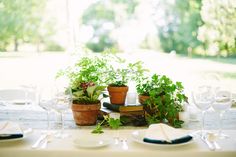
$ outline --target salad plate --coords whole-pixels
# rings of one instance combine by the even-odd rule
[[[110,145],[112,143],[112,139],[106,136],[92,136],[86,137],[87,136],[83,137],[79,137],[74,140],[74,145],[78,147],[85,148],[95,148],[104,147]]]

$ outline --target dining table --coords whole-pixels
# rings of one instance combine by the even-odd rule
[[[221,147],[213,150],[211,150],[201,136],[194,136],[192,141],[181,144],[176,144],[168,145],[147,143],[142,140],[143,135],[141,134],[147,130],[147,126],[122,126],[118,129],[111,129],[107,127],[103,127],[104,133],[100,134],[92,134],[91,132],[96,126],[79,126],[75,124],[73,117],[70,111],[67,112],[65,116],[65,128],[63,132],[67,133],[69,137],[62,138],[58,138],[54,135],[61,130],[57,120],[58,116],[53,112],[50,113],[50,124],[48,129],[46,113],[43,110],[37,109],[32,105],[24,106],[0,106],[0,121],[14,121],[22,126],[23,130],[28,131],[20,140],[6,140],[0,141],[0,157],[11,157],[15,156],[20,157],[31,157],[29,156],[38,157],[46,156],[55,157],[95,157],[93,156],[101,157],[105,156],[120,157],[120,156],[127,157],[158,157],[156,156],[165,157],[181,157],[185,156],[194,157],[204,156],[209,157],[236,157],[236,109],[233,108],[226,112],[223,121],[223,132],[229,136],[229,138],[223,139],[216,138],[216,142]],[[210,132],[216,132],[218,128],[217,115],[211,110],[206,113],[206,125],[205,129]],[[199,131],[201,123],[199,118],[194,120],[189,120],[182,128],[194,133]],[[36,141],[45,134],[46,131],[48,137],[44,138],[47,140],[46,145],[42,145],[37,147],[33,147]]]

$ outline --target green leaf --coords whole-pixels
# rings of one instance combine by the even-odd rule
[[[96,86],[89,86],[86,90],[90,98],[91,96],[92,98],[92,94],[93,96],[95,89],[98,87]]]
[[[73,92],[73,96],[78,97],[82,96],[84,93],[82,90],[80,91]]]
[[[98,134],[104,133],[104,131],[102,129],[101,125],[98,124],[95,128],[94,131],[93,129],[91,133]]]
[[[120,119],[109,118],[108,122],[109,126],[113,129],[118,129],[121,124]]]

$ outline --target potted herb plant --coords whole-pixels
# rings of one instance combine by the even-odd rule
[[[104,74],[110,69],[107,64],[107,60],[101,57],[94,56],[92,57],[83,57],[79,60],[72,66],[67,67],[66,70],[58,72],[58,76],[65,75],[69,78],[72,91],[72,97],[73,101],[72,106],[72,110],[74,119],[77,125],[92,125],[96,124],[98,114],[101,106],[100,101],[102,98],[102,93],[106,87],[106,77]]]
[[[146,79],[142,81],[139,82],[136,86],[137,91],[140,96],[139,97],[140,103],[144,104],[145,114],[145,118],[148,124],[163,122],[166,122],[175,127],[180,127],[183,122],[178,118],[179,112],[182,112],[184,108],[183,107],[185,101],[187,101],[187,98],[183,92],[183,87],[181,83],[182,82],[178,82],[174,83],[171,79],[164,75],[162,76],[155,74],[149,79]],[[141,97],[144,96],[146,97]]]
[[[113,104],[120,105],[124,105],[125,103],[127,93],[129,88],[128,86],[128,82],[131,81],[135,81],[137,80],[144,75],[144,72],[148,70],[144,69],[141,61],[138,61],[134,63],[130,63],[124,68],[115,68],[113,67],[109,72],[108,80],[110,82],[107,88],[109,93],[110,101]],[[123,60],[119,60],[120,64],[125,64],[125,61]]]

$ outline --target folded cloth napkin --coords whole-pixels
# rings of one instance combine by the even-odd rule
[[[150,125],[148,129],[146,130],[143,141],[146,142],[150,143],[163,144],[178,144],[190,141],[192,138],[193,137],[188,134],[191,133],[187,130],[182,129],[178,129],[174,128],[162,123],[158,124],[154,124]]]
[[[23,136],[23,132],[18,124],[14,122],[6,121],[1,121],[0,124],[0,140],[11,139],[18,138],[22,138]]]

